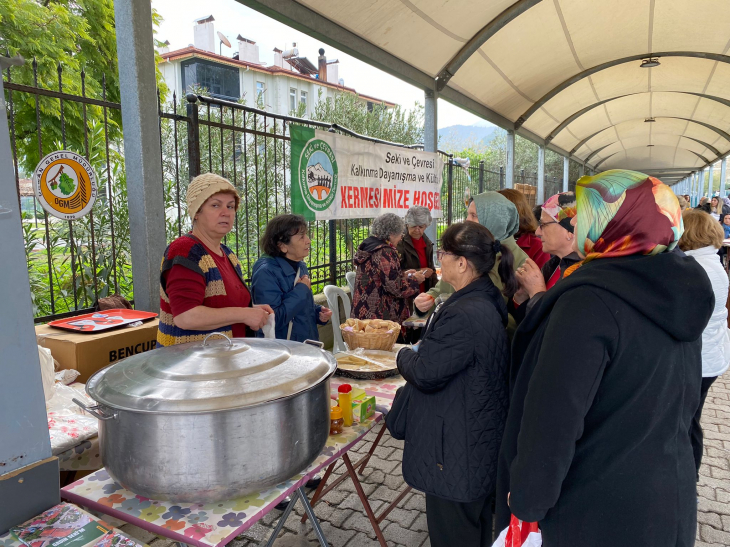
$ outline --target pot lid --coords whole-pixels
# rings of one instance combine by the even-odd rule
[[[98,402],[113,408],[142,412],[205,412],[244,408],[295,395],[318,384],[332,375],[337,365],[333,356],[315,346],[303,343],[280,340],[247,338],[221,339],[217,338],[166,347],[135,355],[99,371],[88,380],[86,389],[89,395]]]

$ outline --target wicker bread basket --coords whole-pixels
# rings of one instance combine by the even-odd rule
[[[343,339],[350,350],[361,348],[387,351],[391,351],[401,331],[401,326],[395,322],[389,321],[389,330],[393,331],[389,333],[355,332],[345,329],[349,326],[346,322],[340,326]],[[360,320],[358,322],[367,324],[370,320]]]

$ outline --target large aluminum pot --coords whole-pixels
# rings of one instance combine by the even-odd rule
[[[111,477],[134,493],[153,499],[205,503],[238,497],[271,487],[290,478],[308,466],[321,452],[328,436],[330,403],[329,380],[336,369],[335,359],[317,346],[280,340],[258,339],[209,340],[178,345],[139,354],[99,371],[89,379],[85,391],[99,404],[89,410],[100,419],[99,427],[102,461]]]

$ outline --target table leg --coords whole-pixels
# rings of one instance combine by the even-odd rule
[[[337,462],[335,461],[328,467],[320,483],[315,491],[311,500],[312,507],[320,500],[323,495],[322,491],[324,490],[325,486],[331,475]],[[306,514],[300,519],[303,524],[307,518]]]
[[[359,468],[359,474],[363,475],[365,467],[373,454],[379,443],[386,429],[385,421],[383,421],[383,425],[371,447],[371,448],[367,454],[362,460],[362,465],[359,461],[355,467],[355,468]]]
[[[266,547],[271,547],[281,531],[283,527],[285,522],[291,513],[295,504],[296,504],[299,494],[299,488],[296,491],[292,493],[291,499],[285,510],[279,519],[279,520],[266,545]]]
[[[309,517],[321,547],[329,547],[329,545],[325,538],[319,522],[302,487],[300,487],[297,491],[304,507],[305,512]]]
[[[351,462],[347,453],[345,453],[342,458],[347,468],[348,473],[353,482],[354,486],[374,530],[381,547],[387,547],[387,544],[377,521],[367,498],[363,490],[354,467]]]
[[[395,508],[398,506],[398,505],[411,490],[413,487],[407,486],[405,490],[390,504],[386,507],[376,519],[378,523],[382,522],[387,515]]]

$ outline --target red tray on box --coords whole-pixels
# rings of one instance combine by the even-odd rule
[[[54,321],[48,323],[49,326],[81,333],[95,333],[106,330],[115,328],[139,321],[143,321],[151,319],[159,315],[155,313],[126,309],[112,309],[71,317]]]

